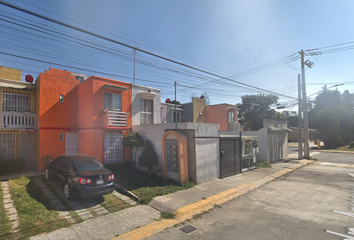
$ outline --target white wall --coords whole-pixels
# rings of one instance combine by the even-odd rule
[[[219,155],[220,150],[219,147],[219,124],[197,123],[182,123],[177,123],[177,131],[186,132],[185,130],[194,130],[194,141],[187,141],[188,147],[187,151],[195,151],[195,159],[188,159],[188,161],[195,165],[195,180],[198,184],[204,182],[219,178],[220,171],[219,162],[220,164]],[[158,156],[159,167],[162,169],[162,137],[165,132],[169,130],[176,130],[176,123],[160,123],[162,124],[138,125],[133,125],[132,130],[139,133],[144,139],[148,139],[153,143]],[[193,154],[188,154],[189,157],[194,155]],[[192,136],[187,136],[187,140],[189,138]]]
[[[257,154],[257,161],[262,161],[269,162],[269,149],[268,134],[268,130],[267,128],[263,128],[257,131],[242,131],[242,136],[256,136],[259,138],[258,141],[259,152]]]
[[[132,104],[131,108],[132,116],[132,125],[140,125],[140,99],[149,99],[154,101],[153,108],[153,119],[154,123],[161,123],[161,95],[160,90],[143,86],[135,85],[133,83],[132,88]],[[155,94],[157,96],[147,97],[142,97],[138,94],[140,93],[147,93],[150,89],[151,93]]]

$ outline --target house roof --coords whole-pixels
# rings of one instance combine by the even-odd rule
[[[36,89],[36,85],[32,83],[23,82],[12,80],[4,79],[0,79],[0,87],[10,88],[21,89],[29,89],[33,90]]]
[[[116,90],[123,91],[130,89],[125,87],[109,84],[105,84],[103,87],[106,89]]]

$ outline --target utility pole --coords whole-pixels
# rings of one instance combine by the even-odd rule
[[[303,117],[304,137],[304,157],[305,159],[309,159],[309,140],[308,111],[307,100],[306,91],[305,72],[305,65],[309,67],[310,68],[315,64],[308,60],[305,61],[303,56],[308,55],[302,50],[299,52],[301,56],[301,65],[302,85],[303,105]]]
[[[175,113],[174,111],[175,116],[176,126],[176,131],[177,129],[177,110],[176,103],[177,105],[176,91],[177,82],[175,81],[174,85],[175,87]]]
[[[300,74],[298,74],[298,159],[302,159],[303,157],[303,139],[302,118],[302,111],[301,88],[301,83]]]
[[[134,71],[133,82],[135,85],[135,58],[136,52],[136,48],[134,48]]]

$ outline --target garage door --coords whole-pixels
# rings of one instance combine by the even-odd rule
[[[220,149],[221,153],[220,160],[220,177],[223,178],[234,175],[238,173],[241,173],[241,139],[239,138],[228,138],[224,139],[220,139]]]

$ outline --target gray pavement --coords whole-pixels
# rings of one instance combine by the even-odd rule
[[[200,184],[190,189],[181,191],[171,194],[154,198],[152,202],[148,205],[141,205],[132,207],[113,213],[87,220],[81,223],[75,224],[68,228],[60,229],[53,232],[40,235],[30,238],[33,240],[58,239],[109,239],[131,231],[160,219],[160,212],[173,212],[178,209],[185,206],[238,186],[254,182],[284,169],[291,168],[299,162],[295,160],[288,162],[281,162],[273,164],[271,168],[264,168],[251,170],[238,175],[222,179],[218,179]]]
[[[177,226],[168,228],[161,232],[148,238],[152,240],[158,240],[167,239],[171,240],[184,239],[228,239],[232,240],[239,239],[260,240],[287,239],[291,240],[300,239],[322,240],[343,239],[354,239],[352,233],[347,232],[353,225],[353,210],[351,206],[351,201],[353,196],[354,178],[349,173],[354,172],[352,169],[329,166],[310,165],[287,174],[251,192],[210,211],[204,213],[202,217],[193,219]],[[179,229],[190,226],[197,230],[189,234],[184,233]],[[350,216],[342,213],[352,214]]]

